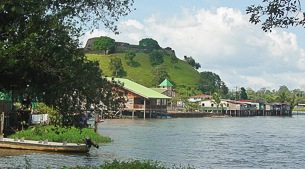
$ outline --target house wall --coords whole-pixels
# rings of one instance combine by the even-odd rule
[[[204,103],[204,107],[216,107],[216,104],[211,101],[213,100],[204,100],[206,101],[201,101],[200,103],[201,107]],[[227,107],[228,102],[223,100],[221,100],[220,104],[222,104],[223,107]],[[220,107],[222,106],[218,106]]]
[[[175,92],[174,90],[166,90],[166,91],[161,94],[163,94],[170,97],[174,97],[176,93]]]
[[[241,108],[240,104],[234,103],[229,102],[228,105],[228,110],[241,110]]]
[[[272,106],[268,104],[267,103],[266,108],[265,110],[269,110],[267,111],[272,110]]]

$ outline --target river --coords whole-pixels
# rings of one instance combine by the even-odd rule
[[[134,120],[128,119],[105,120],[105,122],[99,124],[99,134],[111,137],[113,142],[101,145],[99,149],[94,149],[87,154],[65,154],[27,151],[13,150],[0,150],[0,168],[24,168],[26,164],[32,168],[59,168],[63,166],[69,166],[84,165],[89,166],[102,164],[106,160],[110,161],[114,159],[123,160],[135,159],[156,160],[169,167],[173,165],[191,166],[197,168],[227,168],[231,169],[238,168],[301,168],[305,167],[305,115],[295,115],[291,117],[263,117],[203,118],[183,118]]]

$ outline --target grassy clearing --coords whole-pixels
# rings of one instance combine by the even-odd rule
[[[37,126],[32,126],[25,130],[20,131],[12,135],[8,136],[10,138],[14,138],[18,137],[19,138],[23,137],[28,140],[43,140],[48,139],[48,141],[57,142],[61,142],[66,141],[69,143],[84,143],[85,136],[89,136],[93,142],[98,143],[102,143],[111,142],[111,139],[108,137],[104,137],[94,132],[95,131],[91,128],[84,128],[80,133],[80,130],[74,127],[62,128],[56,127],[51,125],[49,126],[45,126],[35,125]]]
[[[110,61],[109,57],[114,56],[120,58],[122,62],[125,72],[122,77],[132,80],[138,83],[148,87],[157,87],[152,85],[152,76],[151,72],[154,67],[150,65],[150,63],[148,55],[144,53],[137,53],[133,61],[132,66],[130,66],[129,61],[125,59],[125,53],[118,53],[116,54],[106,55],[90,54],[86,54],[89,60],[93,60],[98,61],[103,72],[106,76],[111,77],[111,73],[108,68],[109,63]],[[165,66],[170,77],[170,81],[172,82],[175,87],[183,86],[187,86],[192,87],[197,86],[199,79],[200,73],[193,68],[184,61],[180,60],[174,65],[170,63],[170,56],[164,56],[164,63],[161,65]]]

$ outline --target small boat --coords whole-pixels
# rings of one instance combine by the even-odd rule
[[[0,138],[0,148],[14,149],[31,150],[47,151],[60,152],[68,152],[81,153],[85,153],[89,152],[90,147],[85,144],[69,143],[63,142],[65,143],[55,142],[49,142],[46,140],[42,141],[24,140],[24,138],[19,139],[15,138],[16,139],[6,138]]]

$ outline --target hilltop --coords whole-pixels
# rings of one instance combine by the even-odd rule
[[[124,69],[125,73],[123,77],[134,81],[145,86],[150,87],[157,87],[152,85],[152,75],[151,71],[152,71],[154,67],[150,65],[148,54],[142,53],[136,53],[136,57],[134,58],[134,62],[133,66],[128,65],[129,61],[125,59],[125,53],[116,53],[108,55],[98,54],[86,54],[89,60],[94,60],[99,62],[104,75],[111,76],[111,73],[108,67],[110,61],[110,57],[113,56],[120,58],[122,62]],[[170,56],[164,56],[164,62],[162,65],[166,68],[167,72],[170,77],[169,80],[173,83],[175,87],[192,87],[197,86],[199,79],[199,72],[198,72],[184,61],[180,60],[174,65],[170,63]]]
[[[148,87],[158,87],[153,85],[153,77],[151,72],[155,68],[150,64],[148,52],[144,49],[137,45],[132,45],[128,43],[120,42],[115,42],[115,48],[113,53],[106,55],[104,51],[93,50],[93,43],[96,38],[92,38],[87,41],[84,51],[89,60],[94,60],[99,62],[101,70],[102,70],[104,75],[108,76],[112,76],[112,74],[108,67],[110,62],[110,57],[116,57],[121,59],[124,70],[124,72],[121,77],[129,79]],[[169,76],[169,79],[175,88],[196,87],[198,86],[199,79],[200,75],[198,71],[196,70],[186,62],[182,60],[178,59],[178,62],[174,64],[170,63],[170,57],[175,56],[175,51],[170,48],[171,47],[169,47],[159,49],[164,55],[163,57],[164,61],[161,65],[165,67],[167,72]],[[133,60],[132,66],[129,65],[129,61],[125,59],[125,51],[130,49],[136,52],[136,56]]]

